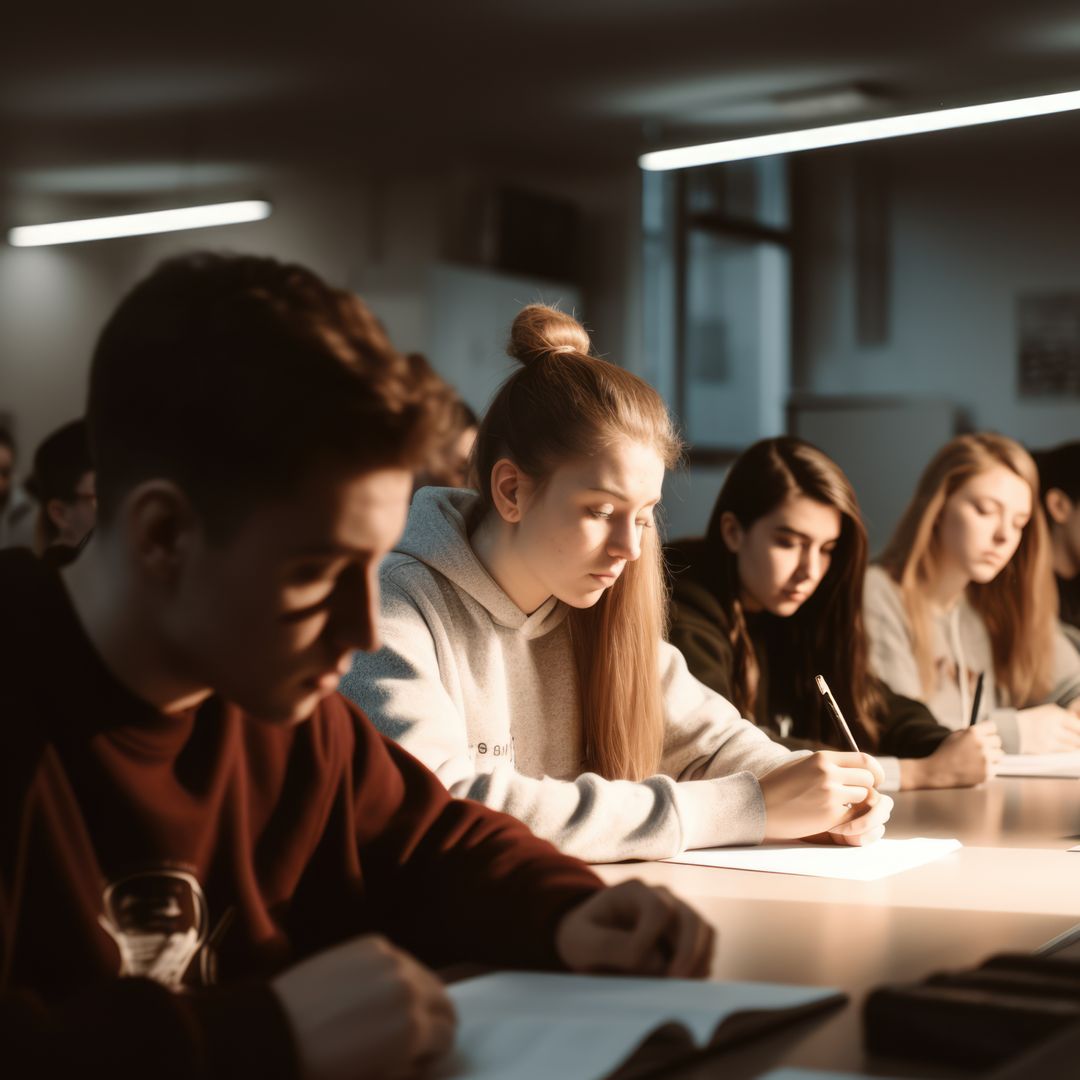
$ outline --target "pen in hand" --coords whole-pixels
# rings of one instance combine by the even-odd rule
[[[892,807],[892,800],[886,795],[879,795],[872,785],[867,791],[865,803],[860,803],[860,810],[856,813],[868,821],[874,821],[876,815],[877,823],[868,839],[864,836],[856,841],[836,839],[836,834],[830,831],[829,835],[837,842],[862,844],[879,838],[884,832],[884,822],[887,820]],[[817,675],[815,679],[818,688],[839,729],[853,752],[865,757],[860,750],[852,732],[823,676]],[[850,829],[851,825],[841,824],[838,828],[841,832],[846,829]],[[847,808],[852,809],[854,804],[846,803]],[[874,766],[880,773],[880,769],[874,762]]]
[[[859,748],[851,731],[824,677],[820,674],[815,677],[816,684],[839,728],[845,737],[853,752],[860,753]]]
[[[860,753],[859,748],[849,727],[824,677],[819,674],[816,678],[816,684],[837,724],[842,733],[845,737],[853,752]]]
[[[977,723],[983,689],[985,676],[985,672],[980,672],[977,679],[975,688],[972,708],[970,717],[969,726],[973,726]]]

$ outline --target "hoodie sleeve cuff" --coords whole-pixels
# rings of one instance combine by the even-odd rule
[[[992,711],[989,718],[995,725],[1002,742],[1003,751],[1007,754],[1017,754],[1023,752],[1020,742],[1020,734],[1018,721],[1017,710],[1010,708],[999,708]]]
[[[762,841],[765,834],[765,802],[757,779],[751,772],[740,772],[730,776],[707,780],[682,782],[676,785],[676,801],[682,828],[682,850],[721,846],[754,845]]]
[[[895,792],[900,790],[901,776],[899,759],[895,757],[875,755],[875,759],[882,768],[885,779],[879,790],[883,792]]]

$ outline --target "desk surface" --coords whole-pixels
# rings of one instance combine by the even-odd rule
[[[1080,853],[1065,850],[1080,841],[1080,780],[1001,778],[975,789],[897,793],[889,837],[955,836],[965,847],[926,866],[875,882],[852,882],[661,863],[620,864],[595,868],[610,883],[634,877],[670,887],[712,921],[720,932],[713,978],[800,983],[838,987],[851,994],[851,1005],[772,1050],[782,1065],[855,1070],[872,1068],[861,1048],[861,1002],[868,989],[885,982],[915,981],[932,970],[970,966],[996,952],[1031,951],[1080,922]],[[725,1075],[755,1075],[770,1059],[757,1051],[744,1056],[738,1068],[725,1067]],[[894,1070],[891,1075],[917,1075],[916,1069]]]

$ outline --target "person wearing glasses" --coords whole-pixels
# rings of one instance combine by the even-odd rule
[[[65,424],[47,437],[39,446],[34,456],[33,471],[25,486],[39,505],[34,544],[35,553],[53,565],[63,565],[73,558],[95,524],[97,508],[95,477],[90,454],[85,420],[79,419]]]

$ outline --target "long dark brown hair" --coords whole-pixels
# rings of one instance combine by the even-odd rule
[[[734,657],[732,700],[744,715],[753,716],[759,693],[759,664],[744,611],[736,556],[723,540],[721,523],[725,513],[731,513],[745,531],[792,496],[802,495],[839,511],[841,530],[828,570],[812,594],[791,617],[765,619],[769,685],[764,689],[772,714],[792,716],[795,736],[838,745],[842,742],[815,686],[815,675],[823,674],[862,748],[872,750],[879,742],[880,691],[868,676],[867,647],[862,614],[863,583],[868,557],[867,535],[854,489],[840,467],[818,448],[793,436],[760,440],[740,455],[728,473],[712,513],[706,536],[711,558],[710,585],[729,616]]]
[[[544,305],[529,305],[515,318],[507,353],[521,365],[502,385],[480,424],[473,459],[483,504],[492,513],[491,472],[500,458],[509,458],[541,488],[559,466],[623,440],[652,447],[669,469],[681,455],[681,443],[659,394],[641,378],[609,361],[590,355],[590,338],[574,317]],[[640,559],[629,563],[617,580],[591,608],[570,610],[568,618],[579,690],[587,768],[609,779],[640,779],[656,773],[663,749],[664,721],[658,650],[666,629],[667,598],[660,545],[653,528],[642,535]]]

